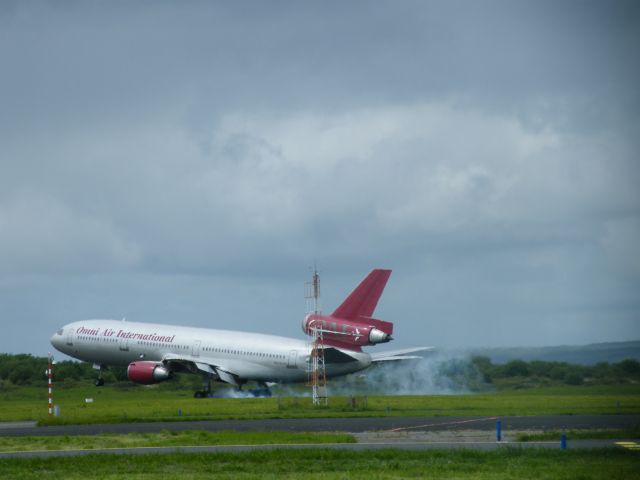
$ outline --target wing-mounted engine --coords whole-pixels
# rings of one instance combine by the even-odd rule
[[[130,363],[127,369],[127,375],[130,380],[136,383],[145,384],[152,384],[164,381],[170,378],[171,372],[161,363],[150,361],[135,361]]]
[[[324,343],[344,347],[359,348],[363,346],[389,342],[392,338],[393,328],[393,323],[371,318],[392,270],[374,269],[353,291],[341,305],[330,315],[325,316],[313,313],[305,317],[302,327],[305,334],[313,336],[313,330],[318,329],[322,331]]]

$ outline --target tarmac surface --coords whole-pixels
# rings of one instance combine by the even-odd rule
[[[173,431],[194,430],[219,431],[229,430],[242,432],[263,431],[315,432],[322,431],[348,432],[355,436],[357,443],[349,444],[301,444],[200,446],[119,448],[14,452],[0,452],[0,458],[41,458],[95,454],[149,454],[179,452],[240,452],[254,450],[316,448],[359,450],[392,448],[409,450],[460,449],[492,450],[500,448],[560,448],[560,439],[553,441],[515,442],[517,432],[559,431],[589,429],[622,429],[640,426],[640,415],[550,415],[546,416],[514,416],[500,417],[502,432],[501,442],[496,440],[496,423],[499,417],[387,417],[233,420],[80,425],[38,427],[34,422],[20,422],[0,423],[0,437],[21,436],[78,435],[94,435],[104,433],[150,433],[165,430]],[[635,442],[630,446],[616,440],[574,440],[568,438],[568,449],[597,448],[627,448],[637,450],[640,446]]]
[[[173,431],[195,430],[218,431],[232,430],[241,432],[262,431],[279,431],[302,432],[334,431],[355,433],[381,431],[412,432],[476,430],[486,431],[495,430],[498,417],[360,417],[356,418],[323,418],[193,421],[111,424],[69,425],[37,427],[34,422],[16,422],[0,424],[0,436],[93,435],[103,433],[152,433],[164,430]],[[544,416],[510,416],[500,417],[503,432],[535,430],[605,429],[620,429],[640,426],[640,415],[546,415]]]

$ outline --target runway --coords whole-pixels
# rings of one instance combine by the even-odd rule
[[[488,431],[495,429],[497,417],[361,417],[357,418],[325,418],[195,421],[161,422],[49,426],[39,427],[32,423],[0,424],[0,436],[94,435],[104,433],[156,433],[163,430],[174,431],[194,430],[217,431],[229,430],[242,432],[263,431],[315,432],[330,431],[355,433],[380,431],[413,432],[421,432],[475,430]],[[503,431],[593,429],[620,429],[640,426],[640,415],[549,415],[545,416],[508,416],[500,417]]]

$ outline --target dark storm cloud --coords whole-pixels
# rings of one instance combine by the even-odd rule
[[[322,266],[328,309],[373,265],[396,269],[379,313],[397,321],[399,342],[447,344],[574,343],[637,337],[640,235],[638,145],[640,11],[635,2],[484,2],[475,2],[223,3],[7,3],[0,11],[0,263],[3,316],[28,328],[42,327],[38,346],[18,328],[0,349],[41,350],[49,332],[67,321],[94,316],[125,316],[158,321],[265,330],[256,319],[262,314],[274,319],[276,333],[295,335],[303,306],[297,287],[314,259]]]

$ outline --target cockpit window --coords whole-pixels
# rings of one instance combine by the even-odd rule
[[[63,334],[63,330],[62,328],[60,329],[56,332],[57,335],[61,335]]]

